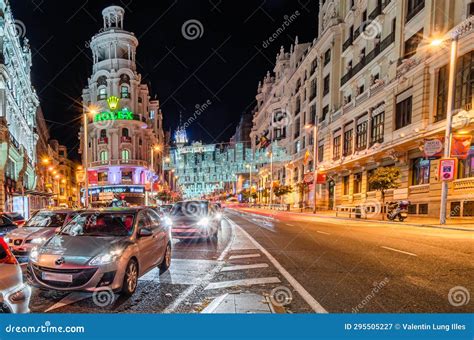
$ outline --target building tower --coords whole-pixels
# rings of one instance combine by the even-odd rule
[[[111,193],[133,204],[144,204],[146,192],[150,190],[151,180],[155,173],[161,172],[161,153],[152,151],[153,147],[164,144],[164,136],[162,128],[162,116],[158,100],[151,100],[148,86],[141,83],[142,79],[136,68],[136,50],[139,43],[134,34],[124,30],[124,9],[117,6],[111,6],[103,9],[103,27],[90,41],[93,59],[92,75],[88,80],[88,85],[83,91],[83,112],[88,115],[87,138],[88,151],[87,164],[89,181],[89,198],[92,202],[110,200]],[[81,128],[81,152],[84,147],[83,138],[85,132]]]

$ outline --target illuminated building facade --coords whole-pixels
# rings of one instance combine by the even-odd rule
[[[124,10],[116,5],[103,9],[103,28],[89,41],[93,59],[93,70],[87,86],[83,91],[83,103],[84,111],[88,116],[88,141],[88,173],[91,201],[101,200],[102,193],[112,193],[123,198],[132,204],[144,204],[153,184],[158,185],[162,162],[162,153],[151,150],[159,144],[163,148],[164,138],[162,127],[162,115],[158,101],[150,98],[148,86],[142,83],[141,75],[137,72],[136,61],[136,52],[138,41],[134,34],[124,30]],[[84,132],[81,128],[81,153],[84,146],[83,140]]]
[[[23,32],[19,30],[11,11],[8,1],[0,0],[0,211],[7,210],[21,212],[28,217],[28,192],[34,189],[36,184],[35,166],[37,162],[35,148],[38,137],[35,130],[36,124],[36,112],[39,102],[37,95],[31,83],[30,73],[32,64],[32,57],[30,47],[26,38],[21,42]]]

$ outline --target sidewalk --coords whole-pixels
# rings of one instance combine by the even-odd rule
[[[274,311],[270,305],[263,296],[256,294],[249,293],[229,294],[227,293],[214,299],[201,313],[206,314],[267,314],[274,313]]]
[[[262,208],[236,207],[232,208],[250,213],[254,213],[262,215],[275,217],[282,216],[282,217],[290,215],[299,216],[309,216],[315,218],[326,218],[355,221],[363,223],[367,221],[374,222],[378,222],[382,224],[400,224],[409,226],[438,228],[458,230],[469,231],[474,231],[474,218],[469,219],[467,218],[449,218],[444,226],[439,223],[439,219],[430,217],[424,217],[409,215],[407,219],[403,222],[382,220],[382,216],[361,219],[345,217],[343,213],[339,212],[337,217],[335,211],[319,211],[315,214],[308,212],[302,212],[294,210],[290,211],[281,211]]]

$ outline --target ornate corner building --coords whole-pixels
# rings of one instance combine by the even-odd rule
[[[153,146],[165,144],[162,126],[162,115],[158,100],[150,98],[148,86],[142,83],[141,75],[137,72],[136,53],[138,41],[134,34],[124,30],[124,9],[118,6],[110,6],[103,10],[103,28],[89,41],[93,59],[92,74],[88,81],[88,85],[83,91],[83,101],[84,113],[88,115],[87,164],[89,181],[89,193],[93,201],[100,200],[101,193],[121,194],[131,204],[144,204],[146,195],[152,184],[164,180],[156,176],[162,165],[162,152],[151,152]],[[83,153],[84,143],[84,131],[82,128],[80,133],[81,145],[80,153]]]
[[[35,188],[36,184],[35,166],[37,161],[36,156],[36,142],[38,138],[36,131],[36,111],[39,105],[38,97],[31,83],[30,72],[32,64],[32,57],[27,38],[22,39],[21,33],[17,29],[17,23],[13,17],[8,1],[0,0],[0,211],[7,210],[23,211],[28,209],[25,193]]]
[[[427,142],[445,138],[450,45],[432,46],[430,40],[458,35],[458,51],[454,97],[453,144],[464,149],[457,157],[457,168],[454,180],[449,183],[448,210],[452,216],[474,217],[474,117],[472,108],[474,87],[474,2],[469,0],[456,1],[436,0],[319,0],[319,17],[316,38],[310,43],[295,42],[287,52],[283,47],[277,56],[273,73],[269,73],[258,86],[256,111],[253,118],[252,147],[259,150],[262,136],[285,147],[292,158],[291,162],[274,166],[273,178],[290,185],[304,182],[305,174],[315,169],[326,174],[327,181],[312,188],[303,200],[296,193],[287,197],[287,203],[312,205],[315,190],[318,209],[334,209],[339,206],[356,206],[380,199],[379,194],[370,188],[368,179],[376,167],[397,166],[402,172],[401,186],[389,192],[387,200],[410,199],[410,214],[439,216],[441,189],[439,174],[441,154],[427,150]],[[312,155],[315,142],[317,160],[305,160],[308,149]],[[313,136],[314,130],[306,127],[317,125],[317,135]]]

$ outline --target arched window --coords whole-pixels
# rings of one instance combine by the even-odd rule
[[[105,87],[101,87],[100,89],[99,87],[98,94],[98,100],[105,100],[107,97],[107,89]]]
[[[121,98],[130,98],[129,87],[126,85],[122,85],[121,88]]]
[[[105,129],[102,129],[100,132],[100,138],[105,138],[107,137],[107,133]]]
[[[108,162],[108,151],[104,150],[103,149],[100,153],[100,159],[101,163],[105,164],[106,163]]]
[[[130,151],[127,149],[123,149],[121,152],[121,159],[126,162],[128,162],[130,158]]]
[[[125,137],[129,137],[129,130],[127,128],[123,128],[122,131],[122,136]]]

